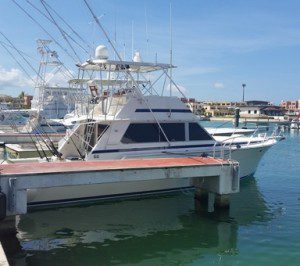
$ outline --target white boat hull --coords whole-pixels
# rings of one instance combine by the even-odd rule
[[[32,143],[32,142],[37,140],[36,134],[32,133],[0,133],[0,141],[6,143],[12,144],[25,143]],[[47,136],[48,137],[54,142],[57,142],[62,139],[65,135],[65,133],[48,133]]]
[[[298,123],[291,123],[291,124],[290,128],[293,129],[299,129],[300,127],[300,121],[298,125]]]
[[[104,198],[127,197],[140,194],[151,194],[164,193],[177,190],[191,188],[192,184],[190,179],[186,178],[187,179],[169,180],[135,181],[136,182],[124,182],[107,184],[80,186],[52,188],[48,189],[30,190],[28,193],[28,201],[31,205],[63,203]],[[231,152],[231,159],[239,161],[240,165],[240,177],[244,177],[254,173],[263,155],[273,144],[261,146],[236,149]],[[168,155],[164,153],[157,153],[155,157],[174,157],[173,153]],[[110,155],[108,159],[118,159],[125,158],[124,156],[115,154],[114,156]],[[145,155],[142,157],[154,157],[155,154],[149,152],[148,156]],[[126,158],[134,158],[134,155],[130,156],[126,156]],[[191,155],[195,154],[196,151],[192,151]],[[198,150],[198,154],[203,151]],[[135,157],[139,157],[136,154]]]

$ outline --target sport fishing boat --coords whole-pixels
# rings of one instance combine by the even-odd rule
[[[79,77],[84,77],[80,80],[73,81],[96,92],[94,100],[97,103],[88,115],[80,117],[75,125],[59,143],[59,151],[64,159],[98,160],[155,157],[177,157],[197,155],[221,155],[239,161],[240,165],[240,176],[244,177],[254,173],[260,160],[265,152],[277,142],[276,137],[263,135],[257,137],[236,135],[232,137],[212,136],[198,123],[198,119],[184,103],[177,96],[164,96],[163,93],[158,93],[158,86],[154,87],[164,75],[170,82],[172,89],[176,88],[181,92],[179,88],[168,73],[174,66],[169,64],[151,63],[142,62],[140,54],[136,53],[133,61],[117,61],[108,59],[108,49],[101,44],[96,50],[95,59],[88,60],[79,66]],[[155,72],[161,72],[156,80],[151,81],[146,77],[153,76]],[[99,76],[113,77],[104,80],[91,78],[92,74]],[[162,82],[162,91],[166,91],[166,82]]]
[[[50,40],[42,40],[37,40],[38,50],[41,56],[39,69],[35,86],[35,94],[32,101],[31,109],[26,109],[27,117],[23,116],[24,110],[7,110],[9,116],[3,118],[2,124],[6,123],[6,127],[0,131],[0,140],[6,143],[13,143],[32,142],[36,137],[38,135],[48,134],[54,141],[58,141],[64,136],[66,128],[62,121],[65,115],[73,111],[77,100],[84,98],[84,92],[75,89],[69,86],[59,86],[55,84],[55,79],[59,74],[66,78],[66,82],[71,77],[71,73],[65,67],[59,59],[57,53],[49,48]],[[0,126],[2,116],[0,114]]]
[[[26,124],[27,118],[26,120],[26,115],[28,118],[28,110],[24,109],[25,110],[11,110],[9,107],[9,103],[3,101],[1,102],[0,103],[0,130],[3,130],[5,127],[5,129],[12,124],[14,124],[18,126],[22,126]]]
[[[76,84],[81,88],[86,87],[94,96],[92,100],[93,108],[87,115],[82,115],[77,118],[77,122],[71,129],[67,130],[66,136],[59,142],[58,153],[61,160],[84,160],[88,161],[113,159],[118,160],[136,158],[156,158],[198,156],[211,156],[223,158],[230,158],[239,162],[240,166],[239,177],[244,177],[254,173],[260,160],[265,152],[277,142],[275,136],[253,136],[213,137],[198,123],[199,119],[191,111],[178,97],[170,95],[166,96],[158,92],[158,86],[154,87],[164,75],[180,92],[180,90],[168,73],[173,66],[169,64],[151,63],[142,62],[139,54],[136,54],[133,61],[113,60],[108,60],[108,49],[101,45],[96,48],[95,58],[78,65],[79,79],[71,80],[70,84]],[[144,181],[138,181],[67,187],[56,187],[28,191],[28,202],[32,205],[72,202],[102,198],[118,197],[148,193],[163,193],[192,187],[192,179],[171,179]],[[164,80],[162,78],[162,91],[167,91]],[[158,79],[150,81],[149,77],[153,77],[157,71]]]

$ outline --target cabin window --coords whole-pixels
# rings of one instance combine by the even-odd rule
[[[109,126],[108,125],[98,124],[98,128],[97,137],[98,138],[106,131]]]
[[[121,141],[123,143],[139,143],[160,142],[166,142],[166,140],[163,133],[159,127],[157,123],[134,123],[130,124],[123,137]],[[169,141],[185,141],[185,128],[184,123],[160,123],[161,126]]]
[[[185,124],[183,123],[162,123],[160,124],[169,141],[185,141]]]
[[[212,137],[197,123],[189,123],[189,140],[193,141],[194,140],[212,140]]]
[[[162,133],[161,133],[157,124],[149,123],[132,123],[134,124],[130,124],[121,140],[122,143],[139,143],[156,142],[165,141],[165,139]]]

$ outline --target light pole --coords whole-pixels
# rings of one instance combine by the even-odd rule
[[[245,90],[246,84],[242,84],[243,92],[242,101],[243,103],[245,99],[244,98],[245,94]]]

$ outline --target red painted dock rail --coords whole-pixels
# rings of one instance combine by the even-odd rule
[[[194,186],[197,191],[204,191],[222,197],[239,191],[238,163],[230,160],[223,160],[207,157],[184,157],[182,158],[159,158],[93,161],[46,162],[40,163],[24,163],[0,165],[0,182],[2,198],[6,206],[5,215],[8,216],[19,214],[25,214],[27,211],[27,203],[34,204],[46,202],[51,205],[51,202],[74,199],[78,200],[94,197],[100,198],[112,195],[116,196],[124,194],[141,194],[143,191],[149,193],[159,190],[165,190],[183,187],[189,187]],[[223,201],[225,206],[228,201]]]
[[[19,175],[49,173],[67,173],[74,172],[99,171],[129,169],[147,169],[156,168],[177,167],[194,166],[217,165],[228,165],[229,161],[208,157],[185,157],[181,158],[162,158],[140,159],[111,160],[99,161],[78,161],[58,162],[26,163],[6,164],[0,165],[0,176],[13,175]]]

